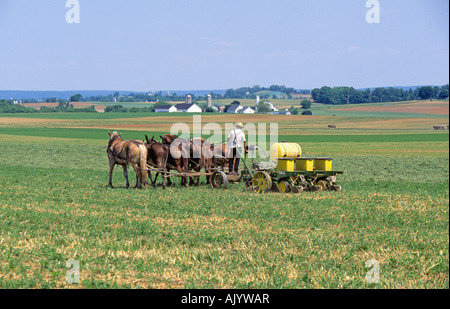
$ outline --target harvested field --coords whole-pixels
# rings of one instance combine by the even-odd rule
[[[95,106],[95,110],[98,112],[103,112],[106,107],[106,106],[95,104],[88,102],[72,102],[69,104],[73,104],[74,108],[82,108],[89,107],[93,105]],[[55,102],[48,102],[50,103],[44,102],[46,103],[22,103],[21,105],[25,106],[26,107],[32,107],[38,110],[42,107],[57,107],[59,103]]]
[[[351,107],[332,109],[338,111],[350,111],[373,112],[385,112],[408,113],[428,114],[443,115],[449,115],[449,102],[439,101],[432,101],[428,102],[417,102],[405,104],[386,105],[380,106],[365,106]]]

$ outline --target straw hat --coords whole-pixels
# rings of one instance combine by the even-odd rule
[[[235,124],[236,129],[237,128],[242,128],[240,129],[244,128],[244,126],[242,122],[239,122]]]

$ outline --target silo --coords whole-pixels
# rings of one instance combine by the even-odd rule
[[[212,98],[211,94],[208,94],[207,97],[207,107],[212,107]]]

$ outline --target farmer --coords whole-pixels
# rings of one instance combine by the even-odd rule
[[[242,146],[244,146],[245,151],[247,151],[247,147],[245,133],[241,130],[245,127],[242,122],[238,122],[240,123],[235,124],[235,128],[230,133],[226,141],[227,142],[230,153],[227,157],[229,158],[229,172],[234,175],[238,174],[240,159],[240,155],[238,153],[238,149],[242,154]]]

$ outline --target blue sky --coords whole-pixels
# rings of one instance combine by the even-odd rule
[[[380,23],[366,23],[366,0],[229,0],[225,1],[205,0],[131,0],[80,0],[80,24],[66,23],[66,0],[0,0],[0,90],[129,90],[133,91],[223,89],[257,85],[268,86],[275,84],[304,89],[326,86],[352,86],[358,88],[384,86],[441,85],[449,83],[449,2],[445,0],[380,0]]]

